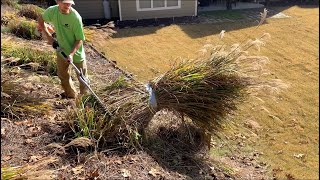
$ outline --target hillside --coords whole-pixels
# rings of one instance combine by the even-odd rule
[[[154,116],[146,130],[147,141],[142,142],[140,147],[130,146],[123,146],[120,139],[115,139],[111,142],[102,145],[87,138],[80,138],[71,125],[78,120],[74,113],[91,112],[90,107],[79,107],[74,99],[63,99],[57,95],[61,93],[59,81],[55,73],[54,62],[55,55],[53,50],[41,37],[32,39],[17,36],[9,30],[10,22],[18,25],[21,19],[16,16],[20,10],[11,6],[1,5],[1,99],[1,156],[2,180],[4,170],[8,170],[14,175],[20,174],[26,177],[37,177],[41,179],[219,179],[276,179],[276,175],[282,169],[271,169],[263,151],[259,148],[248,146],[248,141],[254,141],[260,137],[261,126],[254,121],[249,120],[244,123],[252,132],[243,135],[236,130],[223,137],[213,137],[208,141],[201,130],[174,113],[164,110]],[[86,35],[92,40],[85,44],[91,86],[100,97],[105,89],[123,77],[130,82],[139,82],[131,77],[130,73],[122,70],[115,64],[122,59],[110,60],[95,49],[101,49],[101,43],[94,44],[100,36],[92,36],[96,30],[86,28]],[[119,47],[126,39],[119,39],[111,40]],[[284,172],[287,179],[295,179],[292,174]],[[296,159],[304,159],[305,154],[296,154]],[[240,110],[247,107],[250,103],[240,106]],[[74,81],[78,87],[77,81],[73,72]],[[30,18],[22,21],[33,22]],[[100,42],[110,42],[107,38]],[[118,53],[123,56],[123,51]],[[118,51],[113,49],[112,53]],[[135,68],[144,68],[136,66]]]

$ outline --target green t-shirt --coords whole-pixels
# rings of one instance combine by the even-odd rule
[[[62,14],[59,10],[58,4],[54,6],[51,6],[47,9],[46,9],[42,15],[43,20],[52,24],[54,27],[59,45],[67,55],[70,54],[71,51],[74,46],[75,41],[80,40],[85,40],[83,29],[82,19],[78,12],[74,9],[72,7],[69,14]],[[78,63],[84,60],[85,58],[85,53],[83,45],[83,43],[79,49],[78,49],[74,55],[73,60],[74,63]]]

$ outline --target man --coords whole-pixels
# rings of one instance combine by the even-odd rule
[[[63,57],[60,53],[57,56],[56,62],[57,64],[57,73],[64,91],[61,95],[61,97],[66,98],[76,98],[78,94],[73,84],[69,70],[69,65],[68,61],[72,61],[83,73],[86,77],[87,71],[85,53],[83,45],[85,38],[84,34],[83,29],[82,19],[78,12],[70,6],[75,4],[73,0],[56,0],[57,5],[51,6],[45,10],[41,17],[39,17],[38,22],[39,29],[46,37],[48,41],[48,44],[53,45],[54,40],[50,32],[50,27],[45,23],[47,22],[51,23],[54,27],[57,39],[59,45],[62,49],[68,56],[67,61]],[[80,81],[80,94],[82,95],[86,93],[86,88]]]

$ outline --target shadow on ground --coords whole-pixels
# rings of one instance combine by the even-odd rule
[[[169,112],[164,111],[155,115],[154,117],[146,129],[146,139],[143,147],[146,151],[162,168],[167,170],[170,172],[175,172],[183,176],[184,179],[218,179],[231,178],[232,175],[222,171],[213,160],[209,158],[209,153],[208,153],[210,144],[211,136],[206,135],[202,129],[197,127],[193,124]]]
[[[157,130],[156,134],[148,139],[148,143],[145,145],[148,153],[156,160],[163,169],[167,169],[172,172],[176,172],[182,175],[187,178],[194,179],[220,179],[224,177],[216,177],[218,176],[216,172],[217,168],[215,164],[207,158],[208,150],[206,146],[205,148],[200,130],[192,126],[187,125],[173,128],[169,128],[161,127]],[[224,176],[231,177],[228,174],[224,174]],[[192,133],[193,134],[189,134],[188,131]]]
[[[263,12],[263,8],[256,8],[258,9],[253,9],[231,10],[233,11],[224,10],[204,12],[199,13],[198,17],[181,17],[169,18],[147,19],[139,20],[117,21],[115,23],[117,28],[121,31],[121,29],[130,29],[130,33],[121,32],[114,35],[113,38],[119,38],[137,36],[141,36],[154,33],[162,28],[166,26],[173,25],[177,25],[191,38],[198,38],[205,37],[209,35],[219,34],[221,31],[223,29],[229,32],[232,31],[246,28],[256,26],[260,19],[260,13]],[[303,8],[314,8],[320,6],[315,3],[308,4],[301,2],[289,2],[275,3],[271,2],[267,7],[269,12],[267,18],[277,14],[293,6],[297,5]],[[84,23],[87,25],[92,25],[92,23],[97,21],[89,21],[89,20]],[[213,27],[204,29],[201,27],[208,24]],[[235,26],[233,25],[238,22],[244,22],[239,24],[239,26]],[[108,22],[102,19],[101,24],[107,23]]]

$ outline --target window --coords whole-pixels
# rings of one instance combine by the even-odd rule
[[[149,0],[140,0],[139,4],[141,9],[145,9],[153,7],[151,5],[151,1]]]
[[[153,8],[165,7],[165,0],[153,0]]]
[[[136,0],[137,10],[138,11],[145,11],[160,10],[173,9],[177,9],[181,8],[181,0]]]

